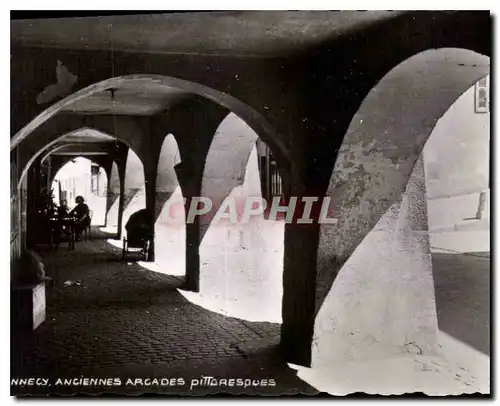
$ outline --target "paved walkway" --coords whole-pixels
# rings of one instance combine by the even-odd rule
[[[120,261],[121,252],[105,242],[103,235],[90,241],[76,243],[76,251],[70,251],[63,245],[57,250],[41,252],[48,275],[55,278],[54,286],[47,286],[47,319],[31,336],[19,335],[12,338],[13,366],[12,377],[49,376],[53,379],[64,376],[90,376],[121,377],[173,376],[184,377],[208,374],[238,378],[246,376],[256,379],[275,379],[276,387],[247,388],[242,392],[270,394],[316,392],[297,377],[280,358],[277,350],[280,328],[279,324],[247,322],[213,313],[188,302],[177,290],[182,284],[182,278],[152,272],[133,262]],[[24,393],[73,392],[75,387],[24,389],[17,387],[15,391]],[[151,387],[127,387],[128,391],[178,392],[188,388]],[[117,390],[112,388],[88,388],[84,391]],[[205,388],[198,388],[188,393],[204,393]],[[238,392],[243,388],[232,388]],[[100,232],[93,230],[94,236]]]
[[[490,256],[489,252],[481,253],[451,253],[433,253],[432,257],[434,281],[436,294],[436,303],[439,328],[460,341],[490,356],[490,326],[491,322],[490,311]]]
[[[208,393],[238,393],[271,395],[301,393],[312,394],[318,392],[299,378],[280,358],[277,350],[280,328],[278,324],[248,322],[207,311],[187,301],[177,290],[184,279],[146,270],[136,263],[120,261],[121,251],[104,241],[109,235],[100,234],[96,228],[93,241],[77,243],[75,251],[69,251],[64,244],[57,250],[42,252],[48,275],[55,277],[55,284],[47,287],[47,320],[32,334],[12,334],[12,377],[48,377],[53,386],[39,387],[12,387],[12,394],[146,393],[202,395]],[[433,260],[439,328],[453,337],[489,355],[489,305],[489,255],[445,254],[433,253]],[[57,377],[92,377],[120,378],[122,385],[55,386]],[[211,388],[201,384],[190,388],[192,380],[201,382],[202,375],[224,379],[250,379],[253,383],[248,387],[218,385]],[[155,378],[168,378],[169,385],[151,385],[147,382],[125,385],[127,379]],[[170,384],[172,378],[184,378],[185,385]],[[276,382],[275,386],[268,386],[270,378]],[[260,385],[267,380],[266,386]]]

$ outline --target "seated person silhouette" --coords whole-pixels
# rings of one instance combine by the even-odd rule
[[[57,215],[59,219],[62,219],[67,217],[68,215],[68,211],[67,202],[66,200],[62,200],[60,205],[57,210]]]
[[[77,196],[74,201],[78,204],[69,212],[69,216],[76,218],[75,219],[75,225],[74,223],[75,231],[75,237],[77,241],[80,240],[82,231],[90,225],[89,207],[84,203],[84,198],[81,196]]]

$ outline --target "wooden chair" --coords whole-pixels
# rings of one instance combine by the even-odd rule
[[[88,217],[89,217],[88,222],[83,231],[84,233],[84,238],[86,242],[87,240],[87,239],[91,241],[92,240],[91,235],[91,225],[93,213],[92,210],[89,210]]]

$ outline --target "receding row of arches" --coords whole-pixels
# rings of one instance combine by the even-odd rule
[[[201,187],[201,196],[211,199],[212,209],[200,219],[200,298],[205,306],[217,311],[251,320],[281,322],[281,311],[284,223],[278,220],[266,219],[264,215],[254,216],[248,224],[235,224],[219,222],[211,227],[213,217],[226,199],[233,199],[240,208],[245,204],[247,198],[262,198],[270,184],[274,185],[271,189],[274,198],[280,190],[281,178],[276,173],[271,177],[262,170],[260,162],[269,158],[256,133],[235,114],[230,113],[222,122],[215,133],[207,155]],[[178,145],[173,134],[168,134],[163,140],[159,155],[156,174],[154,200],[155,254],[153,263],[141,262],[144,267],[174,275],[186,275],[186,233],[184,197],[175,169],[182,161]],[[131,214],[146,207],[146,175],[143,161],[132,148],[128,148],[122,178],[116,161],[108,165],[107,196],[104,210],[105,214],[104,231],[112,235],[126,236],[125,226]],[[73,164],[69,157],[69,162],[58,171],[54,178],[54,182],[61,180],[60,174]],[[115,245],[121,247],[122,240],[109,240]],[[248,285],[251,280],[253,292],[248,292]],[[96,213],[101,210],[91,206]],[[222,168],[220,161],[227,163]]]
[[[154,214],[157,235],[166,236],[160,252],[157,239],[155,257],[182,273],[197,281],[191,287],[212,300],[218,309],[240,317],[251,308],[256,314],[244,316],[283,322],[283,339],[290,348],[309,347],[307,351],[296,351],[297,359],[310,358],[312,337],[316,319],[326,313],[320,311],[340,272],[379,221],[401,201],[413,172],[419,169],[417,162],[425,143],[436,123],[456,99],[475,82],[489,73],[488,57],[467,50],[441,49],[422,52],[394,67],[364,98],[342,141],[339,151],[330,151],[336,160],[324,193],[308,189],[308,182],[315,184],[299,170],[307,166],[289,157],[302,157],[311,166],[316,158],[302,155],[273,136],[266,124],[254,125],[259,119],[244,112],[241,105],[233,110],[246,120],[233,113],[217,109],[217,121],[201,120],[199,125],[212,135],[208,138],[198,137],[198,133],[184,133],[174,122],[172,134],[150,133],[149,138],[131,137],[124,120],[119,128],[114,128],[102,118],[95,119],[98,129],[111,134],[127,145],[125,153],[115,160],[109,173],[107,211],[107,226],[122,231],[127,217],[139,208],[149,208]],[[269,221],[265,216],[242,228],[218,225],[211,226],[211,218],[227,196],[239,199],[263,195],[257,143],[259,136],[263,137],[275,156],[281,174],[282,190],[285,197],[310,194],[321,199],[327,196],[332,198],[332,211],[339,220],[335,225],[315,225],[308,227]],[[190,199],[197,195],[209,197],[213,203],[214,212],[195,223],[175,228],[165,223],[165,203],[173,199]],[[39,144],[24,151],[19,158],[21,173],[29,167],[37,153],[56,144],[48,132],[40,133]],[[39,125],[58,112],[55,104],[49,113],[40,116],[15,137],[15,146],[34,134]],[[432,331],[433,315],[422,319],[422,329],[416,333],[414,326],[406,332],[419,343],[428,339],[421,331]],[[148,160],[144,145],[159,147],[156,159]],[[171,260],[183,242],[185,262]],[[421,303],[416,298],[415,307],[427,307],[430,292]],[[394,326],[409,314],[401,315],[388,322]],[[83,89],[76,98],[82,98],[93,89]],[[244,285],[245,297],[239,294],[236,287]],[[103,82],[94,86],[105,88],[111,85]],[[335,300],[327,303],[331,309],[337,305]],[[351,303],[343,302],[346,314]],[[374,325],[367,323],[363,328],[372,329]],[[399,277],[394,273],[388,273],[386,277]],[[300,337],[292,344],[295,334]],[[233,106],[225,99],[226,107]]]

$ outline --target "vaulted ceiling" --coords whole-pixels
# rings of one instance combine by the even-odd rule
[[[118,16],[23,20],[11,21],[11,40],[19,45],[54,47],[72,49],[113,49],[119,51],[161,53],[250,55],[257,56],[283,55],[339,35],[351,29],[360,27],[391,17],[401,12],[386,11],[215,11],[204,12],[145,14]]]
[[[201,12],[146,14],[91,17],[20,20],[11,20],[11,44],[14,45],[70,49],[101,50],[173,54],[194,54],[239,55],[260,57],[284,55],[321,42],[351,30],[392,17],[399,12],[375,11],[362,12],[350,11],[239,11],[235,12]],[[63,108],[59,114],[151,116],[167,109],[189,97],[190,93],[158,83],[132,80],[123,82],[114,89],[108,89],[79,100]],[[90,129],[64,136],[61,143],[106,143],[115,140],[111,137]],[[56,84],[48,84],[47,89],[54,91]]]
[[[64,112],[68,112],[80,114],[104,114],[108,115],[112,114],[123,115],[153,115],[179,102],[189,96],[189,94],[178,89],[165,86],[161,86],[153,82],[149,83],[142,81],[139,82],[129,81],[121,84],[119,88],[106,90],[81,99],[62,110]]]

